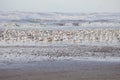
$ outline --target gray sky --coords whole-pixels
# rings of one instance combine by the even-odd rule
[[[38,12],[120,12],[120,0],[0,0],[0,11],[23,11]]]

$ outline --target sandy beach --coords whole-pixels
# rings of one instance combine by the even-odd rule
[[[120,66],[119,51],[120,51],[119,47],[107,46],[35,46],[1,46],[0,49],[0,80],[119,80],[120,78]]]
[[[7,62],[0,63],[0,80],[119,80],[120,78],[120,62],[118,61],[104,61],[86,60],[53,60],[47,60],[43,61],[35,62],[19,63],[15,63]]]

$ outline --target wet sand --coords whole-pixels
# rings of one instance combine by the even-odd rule
[[[46,61],[30,62],[19,63],[15,62],[16,63],[10,62],[0,62],[0,80],[120,80],[120,61],[104,61],[86,60],[44,60]]]

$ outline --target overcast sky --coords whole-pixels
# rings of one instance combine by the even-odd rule
[[[22,11],[37,12],[120,12],[120,0],[0,0],[0,11]]]

